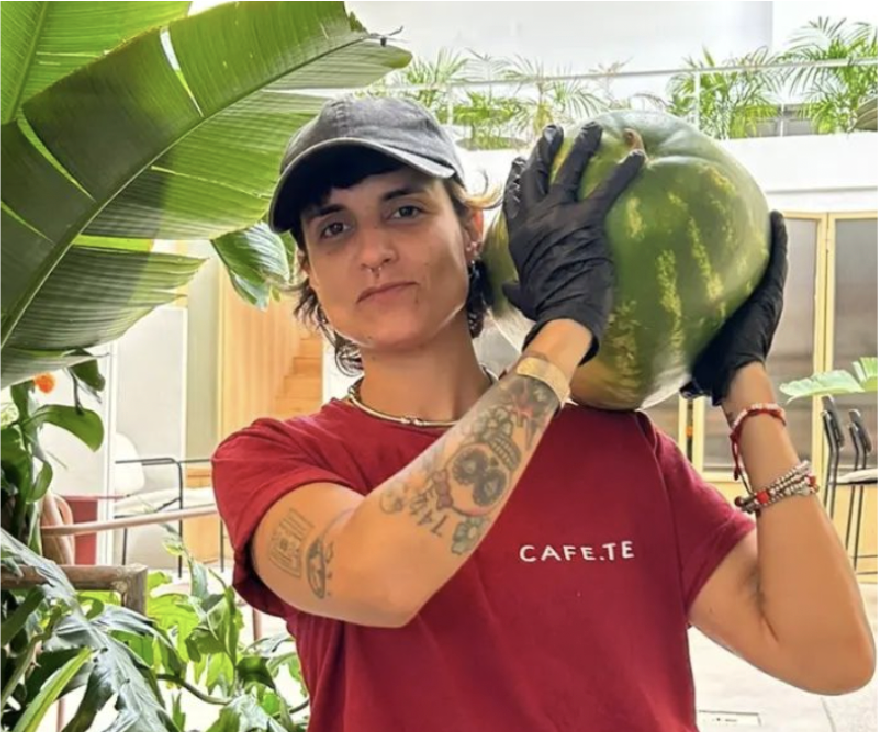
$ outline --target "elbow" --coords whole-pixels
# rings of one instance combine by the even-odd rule
[[[813,666],[813,674],[810,684],[802,685],[807,691],[827,696],[835,696],[853,693],[865,687],[872,679],[875,673],[876,663],[875,644],[870,634],[868,639],[853,641],[838,646],[826,655],[822,655]]]
[[[387,628],[402,628],[408,625],[420,613],[424,603],[415,598],[410,585],[406,583],[385,578],[384,580],[385,590],[382,596],[380,605],[386,610]]]
[[[359,568],[347,576],[356,586],[350,590],[349,597],[359,599],[357,614],[360,623],[371,627],[392,629],[405,627],[419,614],[423,604],[417,600],[411,584],[397,577],[385,567],[370,561],[363,557]]]
[[[876,665],[875,647],[871,638],[868,643],[860,643],[857,648],[845,654],[843,666],[837,672],[830,688],[823,694],[830,695],[839,695],[852,693],[867,686],[874,676]]]

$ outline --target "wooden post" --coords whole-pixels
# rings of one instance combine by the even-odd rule
[[[76,590],[105,590],[119,592],[121,605],[146,616],[148,569],[145,565],[134,564],[126,566],[101,566],[67,565],[59,566]],[[0,576],[4,590],[25,589],[44,584],[46,580],[32,567],[20,566],[23,575],[16,575],[3,569]]]

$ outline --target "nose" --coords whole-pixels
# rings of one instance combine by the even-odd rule
[[[397,252],[390,239],[389,235],[378,227],[373,227],[362,231],[360,254],[362,267],[377,273],[381,269],[397,259]]]

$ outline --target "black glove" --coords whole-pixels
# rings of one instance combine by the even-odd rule
[[[783,216],[773,210],[770,215],[771,241],[769,263],[763,278],[752,295],[729,319],[699,356],[693,369],[692,380],[680,390],[684,397],[711,396],[713,405],[719,405],[727,396],[734,375],[741,368],[753,362],[765,363],[780,320],[783,306],[783,293],[788,271],[788,238]]]
[[[616,199],[639,172],[645,160],[643,151],[633,151],[585,200],[577,201],[577,192],[589,161],[599,146],[603,130],[597,123],[588,123],[579,133],[554,182],[549,183],[553,161],[563,142],[563,129],[547,125],[528,162],[519,157],[514,161],[504,193],[503,210],[509,234],[509,249],[519,277],[519,283],[504,283],[502,290],[511,303],[535,324],[523,343],[525,348],[545,324],[554,319],[571,319],[588,328],[593,336],[592,344],[582,363],[596,355],[612,304],[614,269],[604,231],[604,218]]]

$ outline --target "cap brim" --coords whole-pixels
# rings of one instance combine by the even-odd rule
[[[268,211],[268,225],[276,233],[287,231],[295,224],[294,217],[298,215],[288,204],[292,202],[299,187],[298,175],[304,167],[304,163],[310,163],[317,155],[328,150],[343,147],[363,147],[378,151],[405,164],[410,167],[429,176],[444,179],[453,178],[457,174],[453,168],[425,157],[371,140],[350,137],[348,138],[336,138],[313,146],[290,162],[279,179]]]

